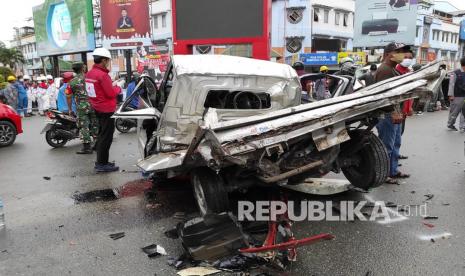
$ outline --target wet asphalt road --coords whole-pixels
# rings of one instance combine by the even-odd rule
[[[175,212],[195,213],[196,207],[189,189],[172,189],[168,186],[158,192],[156,208],[152,208],[150,199],[143,195],[108,201],[91,202],[76,204],[72,194],[104,189],[116,188],[142,178],[133,165],[138,157],[135,133],[116,135],[110,155],[124,171],[105,175],[93,174],[94,156],[81,156],[74,153],[80,146],[76,139],[61,149],[51,149],[39,133],[45,123],[41,116],[23,119],[25,133],[20,135],[13,146],[0,149],[0,195],[5,204],[6,230],[0,233],[0,275],[155,275],[175,275],[176,271],[167,265],[166,256],[150,260],[139,248],[154,243],[162,245],[170,255],[177,256],[182,252],[179,242],[168,238],[162,233],[180,222],[172,217]],[[380,200],[403,204],[423,204],[426,194],[434,194],[427,206],[428,214],[440,217],[429,221],[434,227],[426,227],[420,217],[407,217],[393,220],[389,223],[371,222],[298,222],[295,227],[295,236],[300,237],[322,233],[330,233],[336,236],[335,240],[321,242],[299,249],[297,262],[290,267],[290,275],[465,275],[465,185],[464,134],[445,131],[446,111],[409,118],[401,152],[411,158],[402,163],[402,170],[413,176],[400,185],[383,186],[369,193],[348,192],[332,197],[306,197],[315,200]],[[125,232],[125,237],[113,241],[108,235],[116,232]],[[437,238],[432,242],[431,237],[445,233],[453,235],[446,239]]]

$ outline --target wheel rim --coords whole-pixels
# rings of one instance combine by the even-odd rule
[[[0,143],[2,144],[6,144],[10,142],[14,137],[15,133],[11,126],[5,125],[0,125]]]
[[[54,130],[51,134],[50,141],[54,142],[53,143],[58,145],[64,143],[65,141],[65,139],[54,138],[56,137],[56,133]]]
[[[124,132],[129,130],[129,127],[125,125],[123,121],[121,120],[120,119],[117,123],[118,128],[122,131],[124,131]]]
[[[199,207],[201,214],[204,215],[207,213],[207,208],[204,191],[203,190],[201,185],[199,182],[198,176],[194,176],[194,191],[195,197]]]

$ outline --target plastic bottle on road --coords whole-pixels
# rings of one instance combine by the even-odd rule
[[[4,215],[3,206],[3,202],[0,197],[0,230],[4,228],[5,228],[5,222]]]

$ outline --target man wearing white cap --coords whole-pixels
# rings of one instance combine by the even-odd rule
[[[120,92],[120,88],[114,88],[109,73],[109,68],[111,65],[111,54],[106,48],[97,48],[92,54],[94,58],[94,64],[91,70],[85,75],[85,84],[87,93],[92,107],[95,111],[99,126],[99,132],[96,145],[97,157],[97,161],[94,168],[96,172],[111,172],[118,171],[119,167],[109,161],[109,151],[112,143],[113,135],[115,128],[114,120],[112,117],[114,112],[116,111],[117,97]]]

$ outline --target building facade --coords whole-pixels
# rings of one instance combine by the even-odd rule
[[[459,37],[460,25],[454,22],[454,15],[448,10],[451,10],[440,1],[439,4],[429,0],[421,0],[418,4],[417,22],[415,44],[416,58],[417,62],[424,64],[437,59],[444,59],[450,68],[455,68],[459,57]]]
[[[321,51],[339,52],[340,51],[353,51],[352,41],[353,43],[354,24],[355,0],[312,0],[313,17],[311,22],[312,26],[312,50],[316,52]]]
[[[311,11],[312,9],[310,0],[274,0],[272,3],[271,43],[272,51],[271,55],[272,59],[278,62],[284,62],[291,65],[299,59],[299,54],[311,52],[312,48],[311,29]]]

